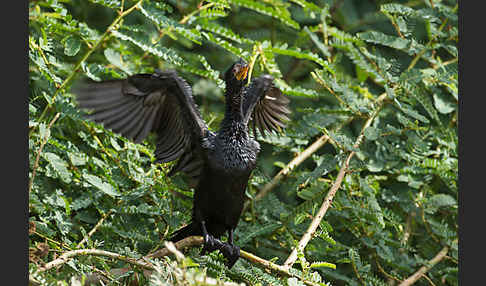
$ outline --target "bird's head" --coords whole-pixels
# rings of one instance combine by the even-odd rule
[[[245,83],[246,77],[247,79],[247,74],[249,69],[249,65],[241,58],[240,59],[230,66],[229,69],[225,72],[224,77],[227,87],[236,88],[238,89],[242,87]]]

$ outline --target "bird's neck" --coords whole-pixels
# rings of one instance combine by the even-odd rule
[[[243,118],[242,109],[242,97],[240,93],[242,89],[234,90],[228,88],[225,93],[226,101],[225,115],[221,124],[221,130],[232,135],[239,137],[247,137],[247,130],[246,125]]]
[[[225,113],[223,121],[239,122],[243,122],[242,105],[242,93],[241,95],[242,89],[231,85],[226,89],[225,94],[226,102]]]

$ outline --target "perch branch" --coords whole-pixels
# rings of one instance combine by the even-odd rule
[[[203,243],[203,239],[202,236],[192,236],[185,238],[175,243],[174,244],[177,249],[181,250],[188,247],[192,247],[201,245]],[[171,254],[172,252],[166,247],[145,256],[145,258],[158,258],[166,256]]]
[[[310,281],[307,281],[297,276],[290,273],[289,269],[277,264],[271,262],[246,251],[240,249],[240,257],[248,261],[253,264],[257,265],[269,270],[274,271],[289,277],[295,277],[301,280],[304,284],[309,285],[318,285]],[[204,240],[202,236],[191,236],[181,240],[174,244],[176,248],[180,250],[187,247],[192,247],[197,246],[203,244]],[[168,248],[166,247],[144,257],[146,258],[159,258],[174,253]]]
[[[433,258],[429,261],[428,260],[427,266],[422,266],[419,270],[399,284],[398,286],[408,286],[413,284],[423,276],[424,276],[427,271],[428,271],[445,257],[449,249],[448,246],[444,246],[440,252]]]
[[[140,259],[131,258],[126,256],[111,252],[95,249],[83,249],[68,251],[63,254],[58,258],[37,269],[37,273],[43,272],[62,265],[66,263],[74,257],[82,255],[102,256],[120,260],[140,267],[151,271],[155,270],[155,266],[147,260],[151,258],[159,258],[173,254],[177,255],[180,254],[169,247],[164,248],[156,251]],[[240,257],[243,258],[251,263],[262,267],[269,270],[278,272],[289,277],[295,277],[299,279],[307,285],[315,286],[317,284],[313,282],[304,280],[302,278],[290,273],[289,269],[259,257],[243,250],[240,250]],[[185,248],[198,246],[203,244],[204,240],[202,236],[191,236],[174,243],[176,249],[181,250]]]
[[[245,259],[251,262],[251,263],[263,266],[265,268],[285,274],[288,276],[292,276],[287,269],[285,269],[281,266],[254,255],[250,253],[240,249],[240,257]],[[185,248],[190,247],[198,246],[203,244],[204,240],[202,236],[190,236],[179,241],[174,244],[177,249],[181,250]],[[158,258],[172,254],[171,250],[169,248],[165,247],[144,257],[149,258]]]
[[[317,214],[313,219],[307,230],[302,237],[297,246],[293,250],[285,262],[283,266],[288,269],[294,264],[297,259],[297,255],[301,250],[302,252],[312,238],[320,223],[331,204],[334,197],[337,191],[340,187],[349,167],[349,164],[352,158],[356,154],[353,150],[348,156],[340,169],[335,181],[325,198]],[[364,136],[364,132],[371,124],[378,114],[381,109],[383,101],[388,95],[384,93],[379,96],[376,102],[378,105],[372,114],[365,123],[353,147],[358,148],[362,141]]]

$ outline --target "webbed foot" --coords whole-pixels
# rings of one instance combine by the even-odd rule
[[[231,269],[238,259],[240,255],[240,249],[238,246],[229,244],[228,243],[224,243],[220,250],[223,255],[226,259],[225,265],[229,268]]]

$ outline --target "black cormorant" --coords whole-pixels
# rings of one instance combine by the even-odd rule
[[[178,160],[169,173],[170,176],[178,172],[186,173],[195,184],[192,220],[189,224],[174,233],[170,240],[177,241],[191,235],[202,235],[204,239],[203,252],[219,249],[227,259],[227,266],[231,268],[239,257],[239,248],[233,242],[233,232],[237,226],[244,202],[245,193],[250,175],[255,166],[260,147],[258,142],[248,133],[251,125],[256,136],[256,127],[261,133],[281,130],[289,119],[288,99],[273,84],[273,78],[269,75],[263,75],[252,80],[250,84],[246,85],[248,68],[248,64],[241,59],[236,62],[224,73],[226,106],[224,117],[217,133],[209,130],[193,99],[191,87],[173,70],[162,71],[157,70],[152,74],[137,74],[124,79],[85,83],[74,89],[80,108],[91,110],[88,118],[137,143],[141,142],[151,132],[157,134],[155,156],[158,162],[167,162]],[[217,239],[228,231],[228,243],[224,243]]]

